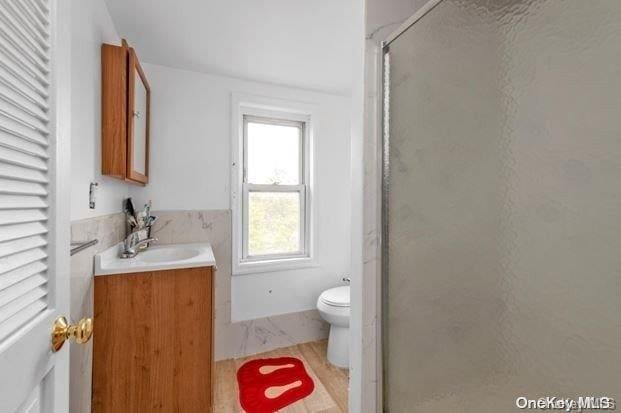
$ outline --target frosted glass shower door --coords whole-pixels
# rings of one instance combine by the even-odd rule
[[[383,224],[383,296],[384,406],[389,412],[517,412],[520,400],[551,396],[562,398],[611,397],[621,403],[621,0],[543,0],[443,0],[388,42],[385,50],[385,132]]]

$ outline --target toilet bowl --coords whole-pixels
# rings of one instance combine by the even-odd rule
[[[349,368],[349,343],[350,339],[349,334],[350,310],[350,286],[343,286],[325,290],[319,297],[317,303],[317,308],[322,318],[330,324],[330,329],[327,354],[327,358],[333,365],[343,368]]]

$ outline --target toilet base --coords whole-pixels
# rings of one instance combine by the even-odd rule
[[[328,344],[327,355],[328,361],[332,364],[340,368],[349,368],[349,327],[340,327],[332,325],[330,329]]]

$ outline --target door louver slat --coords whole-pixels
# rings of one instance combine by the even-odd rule
[[[0,146],[0,162],[8,163],[23,167],[32,169],[43,170],[43,171],[47,169],[47,164],[46,160],[38,157],[27,154],[21,151],[17,151],[13,150]]]
[[[32,263],[18,269],[5,274],[3,276],[0,280],[0,291],[10,287],[10,286],[34,275],[45,272],[47,270],[47,266],[42,262],[38,262]]]
[[[33,236],[11,241],[0,243],[0,258],[20,252],[21,252],[35,248],[45,246],[47,241],[44,236]]]
[[[5,62],[0,62],[0,83],[7,87],[12,89],[23,96],[30,101],[38,105],[42,109],[47,111],[48,107],[47,106],[45,91],[44,89],[39,88],[24,76],[11,70],[11,66]]]
[[[4,117],[20,125],[20,128],[26,128],[31,130],[36,133],[46,136],[48,135],[47,129],[44,124],[36,118],[31,116],[24,116],[24,113],[21,113],[6,103],[0,100],[0,114]],[[7,99],[4,96],[3,99]]]
[[[31,250],[8,256],[9,257],[0,258],[0,276],[3,274],[21,267],[23,266],[46,258],[46,254],[44,249],[41,248],[37,249]]]
[[[0,312],[3,307],[34,289],[41,288],[45,283],[46,285],[47,280],[44,276],[37,274],[22,281],[17,283],[10,287],[0,291]]]
[[[17,79],[28,88],[36,91],[41,97],[48,98],[47,86],[49,85],[45,77],[40,74],[37,70],[34,70],[32,66],[14,56],[14,51],[9,47],[4,39],[2,30],[0,30],[0,53],[2,53],[3,58],[0,62],[5,71]]]
[[[20,122],[17,119],[9,117],[6,113],[0,111],[0,130],[20,138],[35,142],[39,139],[43,138],[43,142],[47,142],[47,134],[40,131],[35,130]]]
[[[18,313],[24,308],[36,302],[46,296],[47,292],[46,288],[42,287],[37,287],[14,299],[10,302],[4,306],[0,307],[0,325],[5,321],[11,317]]]
[[[42,211],[37,209],[33,209],[21,210],[0,210],[0,226],[11,224],[43,221],[47,221],[47,215]]]
[[[49,36],[46,32],[45,29],[29,9],[19,0],[8,0],[7,5],[11,10],[13,14],[19,21],[24,29],[33,40],[46,52],[49,50]]]
[[[47,28],[49,25],[49,8],[46,0],[26,0],[23,2],[32,8],[42,24],[46,27],[46,31],[49,33],[49,29],[48,31]]]
[[[44,184],[47,183],[47,174],[43,171],[29,169],[6,163],[0,163],[0,193],[10,193],[8,189],[11,185],[7,182],[2,180],[1,178],[13,179],[17,181],[32,182]],[[38,191],[36,195],[40,194]]]
[[[47,0],[0,0],[0,344],[9,335],[48,309],[48,270],[47,266],[48,250],[48,166],[50,154],[50,113],[50,44],[51,38]]]
[[[4,116],[11,118],[25,126],[47,135],[47,128],[46,124],[47,122],[33,112],[22,106],[17,102],[12,101],[10,96],[3,95],[0,101],[0,112],[4,114]]]
[[[48,23],[47,19],[40,19],[33,7],[32,2],[28,0],[12,0],[23,12],[25,17],[30,21],[32,26],[39,34],[41,38],[48,42],[50,37],[50,36],[46,27]]]
[[[34,183],[26,182],[22,182],[16,179],[12,181],[7,179],[0,179],[0,194],[4,193],[9,194],[34,195],[38,195],[43,196],[47,195],[47,191],[44,185]]]
[[[48,73],[49,71],[48,67],[49,57],[45,46],[36,41],[38,36],[34,35],[30,28],[27,24],[25,25],[18,11],[8,0],[0,1],[0,18],[7,30],[4,31],[19,50],[25,57],[29,59],[40,68],[43,72]]]
[[[33,196],[7,195],[2,195],[0,198],[0,210],[15,209],[42,209],[47,208],[47,204],[41,197]]]
[[[42,223],[38,222],[36,223],[20,224],[8,226],[3,227],[0,233],[0,242],[1,242],[28,237],[34,235],[43,234],[47,233],[47,227]],[[1,284],[1,278],[0,281]]]
[[[31,97],[23,93],[18,92],[13,85],[7,84],[0,77],[0,96],[9,104],[15,108],[37,118],[39,121],[47,123],[48,117],[43,105],[38,102],[34,102]]]
[[[47,307],[47,296],[44,296],[23,307],[16,313],[5,321],[0,323],[0,338],[4,339],[5,338],[25,324],[33,319],[38,315],[44,312]]]
[[[42,70],[40,64],[34,56],[27,54],[22,54],[28,52],[23,49],[27,47],[20,43],[8,30],[5,24],[0,24],[0,49],[3,53],[6,60],[14,68],[19,68],[23,70],[25,75],[31,79],[36,84],[43,86],[48,86],[47,73]],[[0,8],[0,17],[3,11]],[[4,23],[1,19],[0,23]]]
[[[27,154],[33,155],[44,159],[48,159],[47,147],[43,146],[43,147],[39,144],[17,138],[13,136],[5,134],[0,131],[0,146],[10,149],[16,150],[21,152]]]

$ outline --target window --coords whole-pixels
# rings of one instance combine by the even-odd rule
[[[233,191],[235,232],[234,239],[234,273],[243,273],[267,271],[299,266],[308,266],[311,258],[310,158],[309,154],[310,126],[310,117],[306,115],[241,106],[236,118],[239,123],[236,128],[239,132],[235,175],[238,182],[237,189]]]

